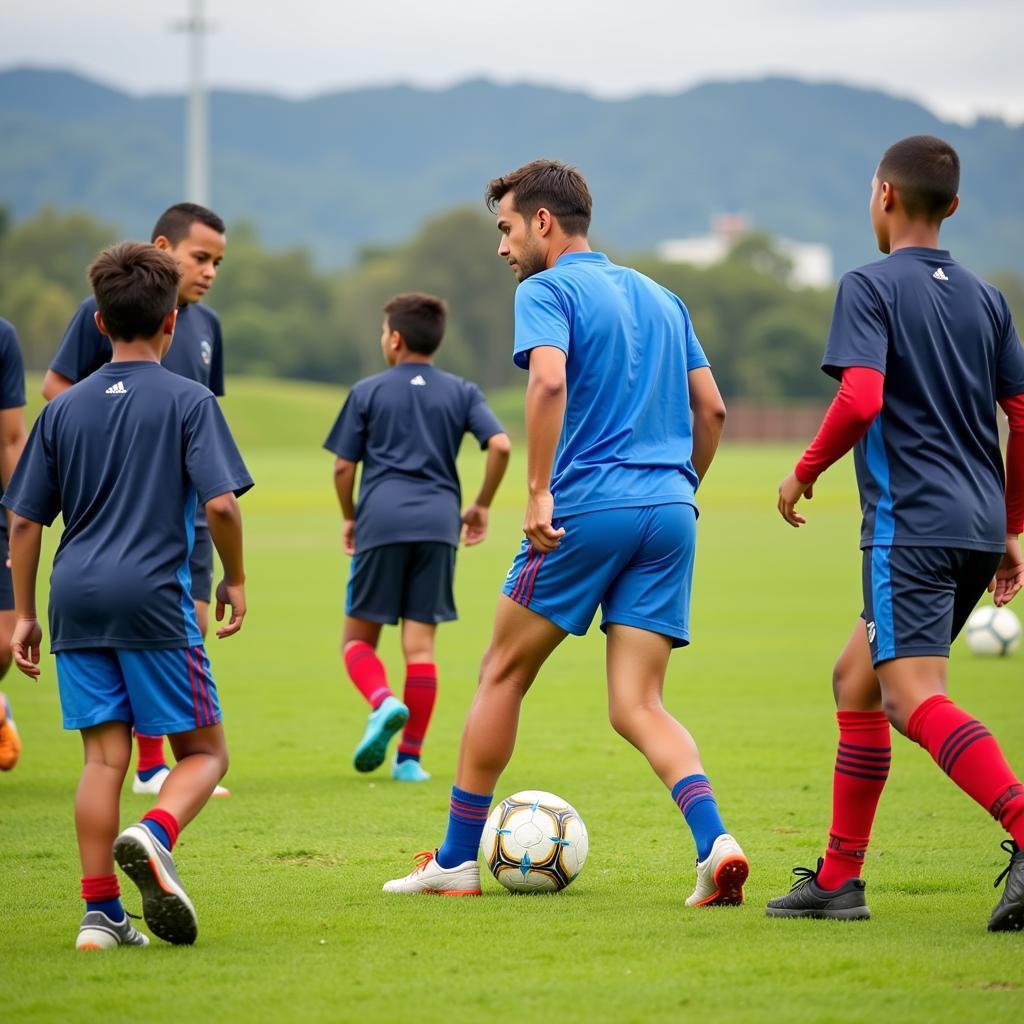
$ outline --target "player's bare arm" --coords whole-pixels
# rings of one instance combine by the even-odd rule
[[[25,444],[27,436],[25,425],[23,407],[17,407],[0,410],[0,486],[6,489]],[[9,510],[4,510],[7,512],[8,528],[12,524],[13,517]]]
[[[480,543],[486,538],[490,506],[507,469],[511,448],[511,441],[506,433],[497,433],[487,440],[487,455],[483,482],[475,501],[462,513],[463,533],[463,541],[466,546],[472,546]]]
[[[46,401],[50,401],[73,385],[73,381],[52,369],[48,369],[44,376],[41,391],[42,395]]]
[[[530,350],[529,377],[525,400],[525,419],[527,435],[527,463],[528,501],[523,531],[535,549],[541,552],[552,552],[565,532],[563,527],[556,531],[552,526],[554,506],[550,485],[555,455],[562,429],[567,398],[565,356],[563,350],[550,346],[540,346]]]
[[[1024,529],[1024,396],[1016,395],[999,401],[1008,418],[1010,430],[1006,456],[1006,483],[1005,487],[1007,519],[1006,553],[989,587],[997,607],[1010,602],[1024,586],[1024,556],[1021,551],[1019,535]]]
[[[709,366],[702,367],[688,372],[689,405],[693,415],[693,440],[692,463],[698,479],[702,482],[715,456],[724,428],[726,416],[726,407]]]
[[[240,509],[233,493],[229,492],[212,498],[205,506],[210,534],[223,566],[225,576],[217,586],[215,617],[218,622],[224,620],[225,606],[230,606],[231,614],[226,625],[217,630],[217,638],[224,638],[240,631],[246,611],[245,577],[243,561],[242,524]]]
[[[11,527],[10,544],[13,583],[17,620],[12,639],[12,651],[16,667],[26,675],[36,679],[40,674],[39,664],[42,633],[37,617],[35,594],[43,525],[15,514]]]
[[[345,554],[351,556],[356,553],[355,544],[355,513],[354,492],[356,469],[356,463],[338,457],[335,461],[334,472],[334,483],[343,519],[343,547]]]

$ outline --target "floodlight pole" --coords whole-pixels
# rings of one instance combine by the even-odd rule
[[[176,24],[175,29],[187,35],[188,55],[188,100],[185,137],[185,199],[202,205],[209,205],[209,173],[207,100],[204,73],[204,38],[212,29],[211,23],[205,19],[204,0],[189,0],[189,14],[185,20]]]

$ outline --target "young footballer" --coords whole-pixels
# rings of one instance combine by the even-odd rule
[[[347,594],[342,656],[351,679],[371,708],[368,724],[353,757],[358,772],[372,771],[384,762],[391,737],[404,727],[391,773],[397,781],[418,782],[430,779],[419,760],[435,701],[438,681],[434,644],[437,624],[457,618],[452,585],[460,533],[466,545],[478,544],[486,537],[489,508],[506,469],[510,450],[510,441],[478,387],[431,365],[443,336],[447,314],[445,302],[431,294],[414,293],[395,296],[385,305],[381,345],[389,370],[355,384],[324,446],[336,454],[335,484],[344,522],[343,545],[352,561]],[[487,452],[484,480],[475,501],[460,516],[461,488],[455,462],[464,434],[469,432]],[[382,625],[399,622],[406,672],[402,702],[393,695],[376,650]],[[363,463],[358,505],[353,500],[356,465]]]
[[[819,475],[853,446],[864,520],[862,533],[864,610],[834,669],[833,686],[838,708],[839,742],[833,785],[833,817],[827,849],[816,870],[799,867],[793,891],[768,903],[769,916],[854,919],[869,917],[861,872],[875,811],[890,769],[890,725],[923,747],[957,786],[993,815],[1010,836],[1005,888],[987,926],[993,931],[1022,929],[1024,920],[1024,788],[987,728],[946,696],[949,647],[987,586],[997,605],[1006,605],[1024,585],[1024,563],[1018,536],[1024,529],[1024,354],[1003,295],[939,248],[940,226],[958,206],[959,160],[951,145],[931,136],[915,136],[893,144],[884,154],[873,178],[869,210],[879,248],[888,258],[847,273],[841,280],[822,368],[842,383],[817,437],[779,489],[778,511],[795,528],[806,522],[795,506],[811,493]],[[1005,478],[997,424],[997,402],[1010,418],[1010,437]]]
[[[495,786],[513,751],[521,702],[546,659],[567,636],[585,634],[599,605],[606,637],[610,721],[617,732],[643,753],[683,813],[697,847],[697,880],[687,905],[740,904],[749,863],[724,826],[694,740],[661,703],[670,652],[690,643],[689,604],[696,535],[696,489],[711,464],[723,426],[725,408],[682,301],[641,274],[616,265],[587,245],[592,195],[578,170],[554,161],[538,160],[489,183],[486,196],[501,235],[499,250],[520,283],[515,298],[515,363],[529,373],[525,404],[528,494],[522,547],[507,576],[463,736],[446,837],[436,853],[423,855],[413,873],[383,886],[390,893],[479,894],[477,851]]]
[[[204,207],[190,203],[179,203],[167,209],[157,220],[151,235],[154,244],[174,255],[182,272],[175,339],[163,362],[167,368],[210,389],[217,397],[224,396],[223,347],[219,319],[202,301],[214,282],[225,251],[225,225],[219,216]],[[95,325],[96,301],[92,295],[84,300],[70,322],[43,382],[43,395],[48,401],[111,360],[111,343]],[[202,507],[198,508],[191,566],[192,592],[201,634],[206,637],[213,577],[213,550]],[[168,774],[163,737],[137,734],[138,758],[132,785],[133,793],[157,794]],[[229,790],[218,785],[215,796],[229,796]]]
[[[0,486],[7,487],[25,443],[26,434],[24,418],[25,395],[23,363],[15,328],[7,321],[0,317]],[[10,639],[15,625],[14,599],[8,556],[8,523],[5,515],[0,517],[0,678],[6,675],[11,663]],[[8,771],[14,768],[20,756],[21,742],[7,696],[0,691],[0,771]]]
[[[12,647],[16,665],[27,675],[38,678],[42,633],[36,618],[35,589],[42,530],[61,514],[64,528],[51,573],[49,620],[65,729],[80,729],[86,758],[74,806],[86,910],[76,944],[81,950],[148,943],[131,925],[121,906],[114,859],[141,890],[145,920],[154,935],[173,943],[192,943],[198,931],[195,912],[176,870],[171,852],[180,831],[201,809],[226,771],[228,761],[217,694],[195,613],[189,570],[197,505],[202,504],[226,574],[216,590],[218,621],[230,604],[231,618],[216,634],[225,638],[240,630],[245,612],[241,520],[236,498],[253,485],[211,391],[160,366],[174,332],[181,272],[174,257],[149,244],[124,243],[103,251],[90,268],[100,330],[112,340],[113,360],[43,408],[2,503],[14,513],[11,541],[17,620]],[[119,835],[119,794],[130,763],[132,725],[148,735],[168,734],[177,760],[150,811]]]

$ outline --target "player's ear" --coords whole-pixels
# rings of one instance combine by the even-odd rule
[[[94,314],[94,321],[99,331],[105,336],[109,337],[110,335],[108,330],[103,320],[101,313],[97,310]]]
[[[880,187],[880,200],[882,209],[890,213],[896,202],[896,193],[892,184],[887,181],[882,181]]]
[[[957,211],[959,204],[959,195],[955,195],[947,211],[944,216],[944,219],[951,217]]]
[[[549,233],[553,224],[553,218],[551,212],[546,208],[540,207],[534,215],[534,219],[536,227],[536,233],[545,238]]]
[[[163,322],[162,327],[162,332],[164,336],[169,336],[173,334],[176,324],[179,309],[175,308],[168,313]]]
[[[152,244],[163,251],[169,251],[173,249],[173,245],[167,237],[159,234],[156,239],[154,239]]]

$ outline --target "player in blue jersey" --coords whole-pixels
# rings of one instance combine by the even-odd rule
[[[164,211],[155,223],[151,236],[154,244],[174,255],[182,271],[174,344],[164,357],[164,365],[175,373],[204,385],[219,397],[224,395],[223,347],[219,318],[202,302],[215,281],[225,250],[225,225],[219,216],[204,207],[190,203],[178,203]],[[43,395],[48,401],[111,360],[112,345],[95,324],[96,302],[92,295],[83,301],[70,322],[43,381]],[[213,550],[202,507],[197,512],[195,544],[191,563],[192,593],[202,636],[207,633],[213,576]],[[163,737],[137,735],[138,761],[132,783],[133,793],[156,794],[168,774]],[[218,785],[215,796],[228,796],[228,789]]]
[[[0,317],[0,487],[7,486],[25,443],[26,434],[24,417],[25,395],[23,362],[16,332],[12,324]],[[8,558],[8,523],[5,515],[0,517],[0,680],[6,675],[11,663],[10,639],[15,625],[14,597]],[[8,771],[14,768],[20,756],[21,742],[7,696],[0,691],[0,771]]]
[[[960,166],[956,152],[944,140],[917,135],[894,144],[884,153],[871,185],[870,216],[879,247],[888,257],[845,274],[840,283],[822,368],[842,384],[817,438],[780,487],[778,506],[783,517],[796,528],[806,522],[795,506],[825,469],[853,446],[864,520],[861,540],[864,611],[836,665],[833,682],[840,732],[833,787],[833,820],[826,852],[815,869],[799,868],[793,891],[767,904],[769,916],[853,919],[869,917],[861,871],[875,813],[890,767],[890,724],[923,747],[958,786],[996,818],[1011,838],[1003,844],[1010,856],[1004,892],[989,921],[990,931],[1024,928],[1024,788],[987,728],[946,697],[950,645],[988,587],[997,605],[1009,603],[1024,585],[1024,562],[1018,536],[1024,529],[1024,353],[1003,296],[939,247],[940,224],[957,209]],[[1009,415],[1010,435],[1005,476],[997,422],[997,402]]]
[[[324,446],[336,454],[335,483],[344,521],[344,551],[352,556],[342,650],[348,674],[371,708],[368,725],[353,757],[357,771],[372,771],[384,762],[391,736],[403,729],[392,774],[397,781],[419,782],[430,779],[419,760],[436,697],[438,678],[434,647],[437,624],[456,619],[453,589],[455,558],[461,535],[468,546],[480,543],[486,536],[490,505],[507,468],[510,446],[508,437],[478,387],[431,365],[443,337],[447,313],[444,300],[421,292],[395,296],[385,305],[381,344],[389,370],[355,383]],[[461,487],[455,461],[465,433],[469,432],[487,452],[484,480],[475,501],[461,513]],[[399,622],[406,669],[403,700],[399,702],[388,686],[384,665],[375,653],[382,625]],[[357,463],[363,463],[358,506],[352,501]]]
[[[172,256],[149,244],[125,243],[103,251],[90,268],[101,330],[113,340],[113,360],[42,409],[2,503],[13,512],[11,543],[17,619],[12,648],[17,667],[38,678],[42,632],[36,618],[35,591],[42,532],[60,513],[64,527],[50,578],[49,624],[65,728],[81,730],[85,762],[74,805],[86,911],[76,944],[81,950],[148,943],[130,924],[121,905],[114,859],[141,890],[145,920],[155,935],[173,943],[192,943],[198,933],[195,911],[177,873],[171,851],[180,830],[199,812],[226,771],[228,760],[216,690],[195,613],[189,570],[197,505],[203,504],[225,574],[216,591],[218,621],[230,605],[230,620],[216,634],[223,638],[239,631],[245,612],[241,519],[236,498],[253,484],[211,391],[160,366],[174,332],[180,270]],[[143,820],[118,834],[120,791],[131,760],[131,726],[147,734],[169,734],[177,762]]]
[[[671,651],[690,642],[689,608],[696,535],[696,490],[711,464],[722,430],[725,408],[682,301],[653,281],[590,250],[587,238],[592,200],[584,177],[574,167],[541,159],[489,183],[486,195],[501,234],[499,251],[520,281],[515,300],[515,363],[529,372],[525,403],[528,495],[522,547],[507,576],[463,737],[446,838],[440,848],[407,877],[385,884],[386,892],[468,894],[479,893],[478,847],[496,783],[513,752],[521,702],[544,662],[568,634],[584,635],[600,605],[607,639],[609,710],[612,727],[644,754],[686,818],[697,846],[697,881],[687,905],[740,904],[749,863],[735,840],[726,830],[692,736],[662,706],[662,689]]]

